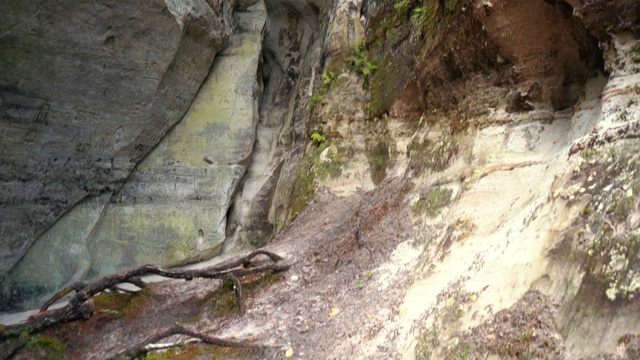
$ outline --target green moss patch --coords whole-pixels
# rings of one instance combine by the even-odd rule
[[[342,161],[338,153],[337,149],[330,149],[325,153],[325,157],[321,160],[321,155],[330,145],[328,141],[319,144],[313,143],[308,146],[298,166],[296,174],[294,178],[291,196],[291,209],[286,222],[289,222],[299,215],[299,214],[313,198],[317,184],[317,180],[325,179],[329,176],[335,177],[340,175],[342,170]]]
[[[153,360],[181,360],[204,359],[231,359],[238,360],[255,358],[260,355],[262,351],[258,349],[235,348],[211,346],[204,344],[190,344],[183,347],[175,347],[165,351],[146,355],[142,359]]]
[[[234,284],[229,281],[225,281],[222,287],[218,293],[212,298],[211,303],[212,301],[211,316],[214,318],[226,317],[234,315],[240,312],[240,305],[234,291]]]
[[[453,190],[445,187],[437,187],[420,196],[420,199],[411,207],[412,213],[415,216],[426,214],[431,217],[437,216],[441,209],[450,204]]]
[[[442,135],[435,140],[429,139],[425,139],[421,141],[416,137],[411,142],[408,147],[408,153],[410,160],[409,166],[417,175],[422,174],[425,170],[430,170],[435,172],[442,171],[447,168],[453,156],[454,142],[452,136]]]
[[[34,336],[26,343],[26,349],[32,353],[34,359],[53,360],[62,359],[68,350],[67,345],[55,338],[43,336]]]
[[[95,310],[97,313],[101,313],[109,315],[115,318],[131,319],[135,317],[149,299],[151,292],[148,287],[135,293],[124,294],[113,292],[103,292],[93,297],[95,305]]]

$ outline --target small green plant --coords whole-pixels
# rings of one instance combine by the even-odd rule
[[[366,76],[372,73],[378,69],[378,67],[369,61],[364,54],[365,46],[364,42],[360,42],[354,47],[355,55],[349,56],[346,60],[351,62],[355,69],[357,73]]]
[[[318,133],[313,133],[311,136],[311,140],[315,143],[319,145],[325,143],[327,140],[326,136],[322,135]]]
[[[411,0],[401,0],[393,5],[394,9],[399,10],[405,9],[408,5],[410,1]]]
[[[437,21],[438,17],[438,2],[434,0],[429,0],[425,6],[420,7],[416,8],[412,11],[411,18],[414,21],[419,24],[423,24],[431,32],[433,32],[436,26]]]
[[[315,94],[312,95],[307,106],[309,111],[312,111],[317,104],[324,103],[323,95],[327,93],[329,85],[335,77],[335,73],[330,71],[328,75],[326,72],[321,75],[323,80],[323,84],[319,87]]]
[[[323,95],[327,92],[327,88],[325,86],[321,86],[315,94],[311,96],[310,100],[308,104],[308,111],[312,111],[315,106],[320,103],[324,103]]]
[[[390,23],[389,22],[387,18],[385,17],[382,22],[382,25],[384,29],[388,29]]]
[[[322,74],[323,84],[323,85],[327,85],[331,83],[331,82],[335,77],[335,73],[330,71],[328,75],[326,72]]]
[[[358,282],[357,288],[362,289],[364,287],[364,283],[363,279],[359,279]]]
[[[369,164],[372,166],[376,166],[379,167],[383,165],[384,161],[382,157],[380,156],[375,156],[369,160]]]

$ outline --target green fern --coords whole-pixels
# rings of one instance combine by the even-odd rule
[[[318,133],[314,133],[311,135],[311,139],[314,143],[318,144],[322,144],[327,141],[327,137]]]
[[[399,10],[403,9],[407,7],[410,1],[411,0],[401,0],[393,5],[394,9]]]

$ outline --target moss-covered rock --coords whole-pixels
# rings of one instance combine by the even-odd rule
[[[313,198],[317,185],[317,181],[331,176],[335,177],[341,175],[342,161],[338,152],[338,148],[330,145],[328,141],[321,143],[310,142],[298,166],[296,174],[293,181],[291,192],[290,212],[287,216],[286,223],[297,217],[300,213]]]
[[[420,174],[427,170],[436,172],[441,171],[447,168],[453,155],[454,143],[454,139],[450,136],[444,135],[434,139],[427,138],[420,140],[417,136],[412,140],[407,149],[410,160],[410,168],[415,174]]]
[[[29,339],[26,345],[26,349],[32,355],[31,359],[42,360],[58,360],[63,358],[68,349],[66,344],[56,338],[38,335]]]
[[[413,205],[411,209],[414,216],[417,216],[421,214],[426,214],[431,217],[433,217],[437,215],[441,209],[448,205],[451,201],[453,190],[445,187],[437,187],[430,190],[425,194],[420,196],[420,199]]]

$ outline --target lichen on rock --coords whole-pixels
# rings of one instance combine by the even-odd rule
[[[584,223],[584,229],[574,234],[572,242],[573,256],[587,269],[587,275],[601,284],[603,293],[610,300],[622,299],[631,300],[640,294],[640,215],[638,191],[640,191],[640,160],[637,155],[638,143],[629,143],[608,145],[602,148],[583,150],[579,167],[574,170],[574,178],[570,180],[567,187],[576,187],[573,202],[582,206],[581,219]]]

